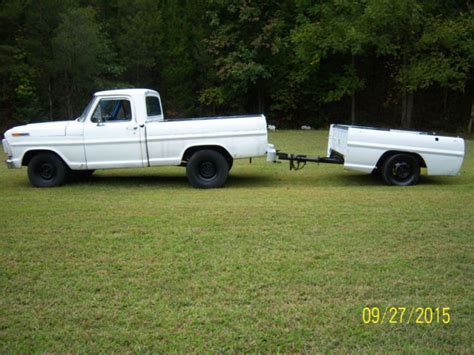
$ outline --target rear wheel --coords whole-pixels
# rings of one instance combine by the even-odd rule
[[[56,155],[52,153],[39,153],[31,159],[28,165],[28,176],[31,184],[36,187],[54,187],[63,184],[67,175],[67,167],[62,160]]]
[[[405,186],[412,185],[416,184],[419,180],[420,172],[420,166],[417,160],[414,156],[407,154],[397,154],[390,157],[384,162],[382,170],[382,174],[384,181],[388,184],[392,185]]]
[[[221,153],[213,150],[202,150],[193,154],[189,160],[186,168],[187,170],[187,177],[192,186],[199,188],[215,188],[223,186],[228,176],[229,168],[229,164]]]

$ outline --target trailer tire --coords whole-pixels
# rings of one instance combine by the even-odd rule
[[[382,176],[385,182],[390,185],[404,186],[413,185],[417,184],[419,180],[420,174],[420,165],[416,158],[409,154],[396,154],[387,158],[384,163],[382,169]]]
[[[192,186],[199,188],[217,188],[223,186],[228,176],[229,169],[229,165],[224,156],[220,153],[214,150],[207,149],[205,150],[201,150],[194,153],[189,160],[186,169],[187,177]]]
[[[37,153],[30,161],[28,165],[28,176],[31,184],[36,187],[54,187],[62,185],[65,181],[67,176],[68,168],[61,158],[52,153]]]

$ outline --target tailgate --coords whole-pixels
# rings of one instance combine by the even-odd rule
[[[328,143],[328,148],[327,155],[331,157],[331,151],[335,151],[341,155],[345,156],[347,152],[347,146],[348,130],[349,126],[344,125],[332,124],[330,128]]]

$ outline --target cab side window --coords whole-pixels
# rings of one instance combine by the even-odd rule
[[[94,122],[99,122],[100,119],[103,122],[130,121],[132,117],[131,110],[131,105],[129,100],[123,99],[104,99],[99,102],[92,116],[91,121]]]
[[[146,104],[147,114],[149,117],[152,116],[159,116],[163,113],[161,111],[160,101],[158,97],[154,96],[147,96],[146,99]]]

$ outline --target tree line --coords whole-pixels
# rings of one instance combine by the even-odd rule
[[[0,100],[1,125],[5,127],[20,123],[77,117],[94,91],[113,88],[144,87],[157,89],[161,93],[166,114],[170,117],[220,114],[265,113],[269,122],[281,127],[297,127],[303,123],[320,128],[332,122],[451,131],[466,130],[473,106],[474,26],[473,6],[469,1],[447,0],[279,0],[87,0],[5,0],[0,2],[1,43],[0,48],[1,95]]]

